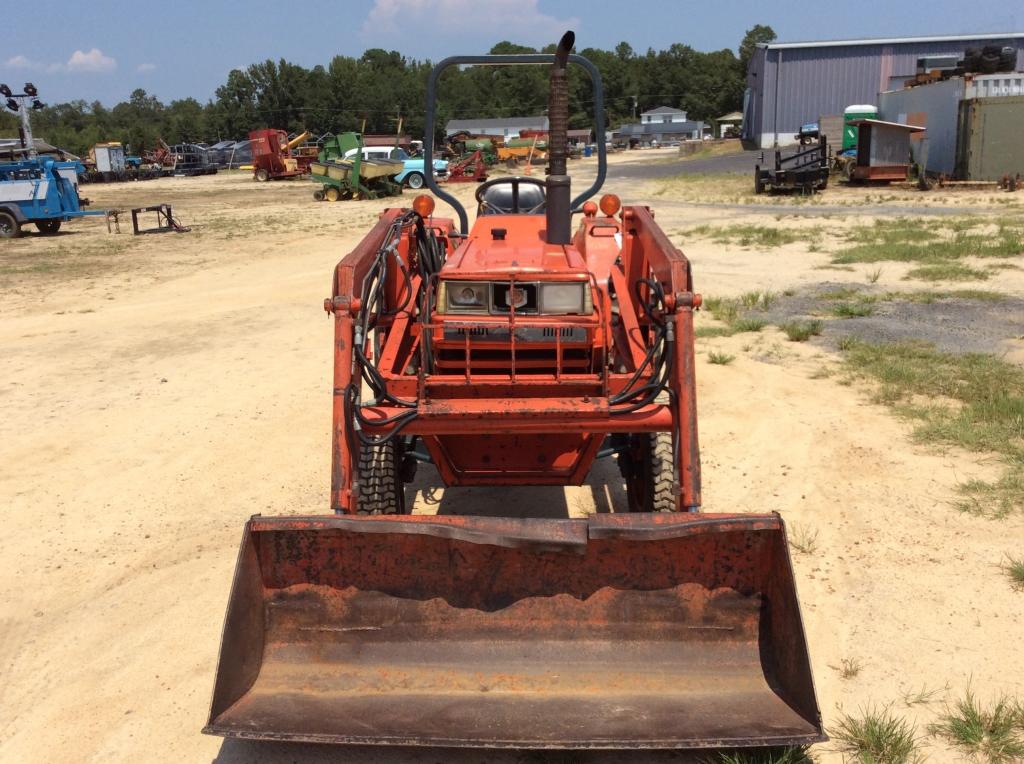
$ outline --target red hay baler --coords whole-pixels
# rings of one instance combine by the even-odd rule
[[[474,226],[457,200],[438,187],[426,162],[428,187],[456,209],[457,219],[435,216],[432,197],[419,196],[411,209],[387,209],[363,241],[337,265],[327,309],[335,326],[331,517],[253,517],[246,527],[228,609],[208,733],[230,737],[348,743],[531,748],[717,748],[801,745],[824,740],[782,520],[777,514],[702,515],[695,397],[693,312],[700,304],[688,262],[641,204],[622,206],[613,194],[591,203],[605,177],[604,143],[598,142],[599,172],[593,186],[573,200],[566,171],[567,63],[580,64],[593,80],[597,134],[604,128],[600,75],[589,61],[573,54],[570,32],[554,54],[452,57],[437,65],[428,83],[426,154],[432,156],[435,94],[439,72],[452,65],[551,64],[550,173],[545,181],[525,177],[495,178],[479,186]],[[545,507],[488,507],[488,517],[409,514],[403,483],[411,479],[417,459],[432,461],[447,486],[581,484],[596,458],[615,456],[626,484],[629,505],[587,518],[551,518]]]

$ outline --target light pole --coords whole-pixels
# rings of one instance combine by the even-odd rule
[[[37,97],[37,89],[30,81],[24,84],[24,91],[20,94],[14,94],[6,84],[0,84],[0,94],[6,98],[6,107],[19,114],[21,123],[20,134],[22,146],[27,152],[28,158],[35,158],[37,154],[31,129],[29,114],[30,110],[38,110],[46,107]],[[29,108],[26,103],[30,98],[32,102]]]

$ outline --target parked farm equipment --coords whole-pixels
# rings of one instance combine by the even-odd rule
[[[823,190],[827,187],[830,171],[830,160],[826,136],[821,135],[815,143],[794,153],[784,156],[780,150],[774,151],[774,167],[755,166],[754,177],[754,189],[757,194],[779,191],[798,191],[806,193]]]
[[[362,156],[362,141],[360,133],[344,133],[327,140],[316,162],[311,164],[311,178],[319,187],[314,192],[314,199],[332,201],[353,198],[374,198],[401,194],[402,185],[392,178],[403,171],[405,166],[404,161],[387,159],[367,159]]]
[[[478,150],[460,159],[449,162],[447,182],[482,182],[487,180],[487,165],[482,151]]]
[[[567,62],[578,64],[591,76],[596,125],[604,126],[600,75],[590,61],[570,53],[574,37],[569,32],[551,54],[451,57],[436,65],[427,83],[426,154],[432,156],[438,77],[451,65],[551,64],[550,172],[545,181],[527,177],[495,178],[477,187],[477,221],[427,173],[428,187],[456,210],[455,219],[434,216],[434,199],[419,195],[410,209],[387,209],[363,241],[335,268],[332,295],[324,304],[335,326],[331,517],[252,517],[245,529],[226,619],[208,734],[256,739],[379,744],[543,748],[705,748],[807,744],[823,739],[782,519],[776,514],[702,515],[695,398],[693,312],[699,306],[689,262],[656,224],[648,206],[622,206],[611,193],[592,203],[607,173],[604,142],[598,142],[598,178],[573,200],[566,168],[568,101]],[[630,505],[589,519],[551,518],[551,507],[491,506],[483,517],[409,515],[403,488],[418,458],[430,458],[447,486],[581,485],[597,455],[617,453]]]
[[[106,214],[101,211],[87,211],[88,200],[81,199],[78,192],[78,179],[85,167],[77,160],[67,161],[49,156],[39,156],[31,128],[30,111],[44,108],[32,83],[26,83],[24,93],[16,94],[5,84],[0,85],[0,92],[6,99],[6,108],[16,112],[20,120],[20,147],[9,150],[13,161],[0,162],[0,238],[18,238],[24,225],[31,223],[44,235],[57,234],[63,223],[80,217]]]
[[[295,153],[295,149],[309,137],[310,133],[305,131],[289,141],[286,131],[277,129],[258,129],[248,134],[253,160],[254,180],[262,182],[270,180],[298,177],[308,174],[315,157],[305,154]]]

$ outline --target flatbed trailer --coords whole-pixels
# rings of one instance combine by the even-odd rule
[[[757,194],[779,191],[792,191],[797,190],[805,194],[823,190],[827,187],[830,172],[829,155],[827,140],[823,134],[816,144],[784,157],[779,149],[775,151],[774,167],[763,167],[759,164],[755,166],[754,177],[754,189]]]

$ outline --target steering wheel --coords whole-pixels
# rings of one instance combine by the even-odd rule
[[[484,214],[489,210],[493,214],[536,214],[544,205],[546,200],[543,196],[543,192],[546,188],[545,182],[536,178],[520,176],[511,176],[491,179],[479,185],[476,190],[475,197],[479,207],[478,214]],[[503,184],[512,185],[512,203],[511,208],[505,208],[485,199],[486,192],[494,187]],[[522,184],[531,185],[542,189],[542,200],[539,204],[523,209],[519,207],[519,189]]]

